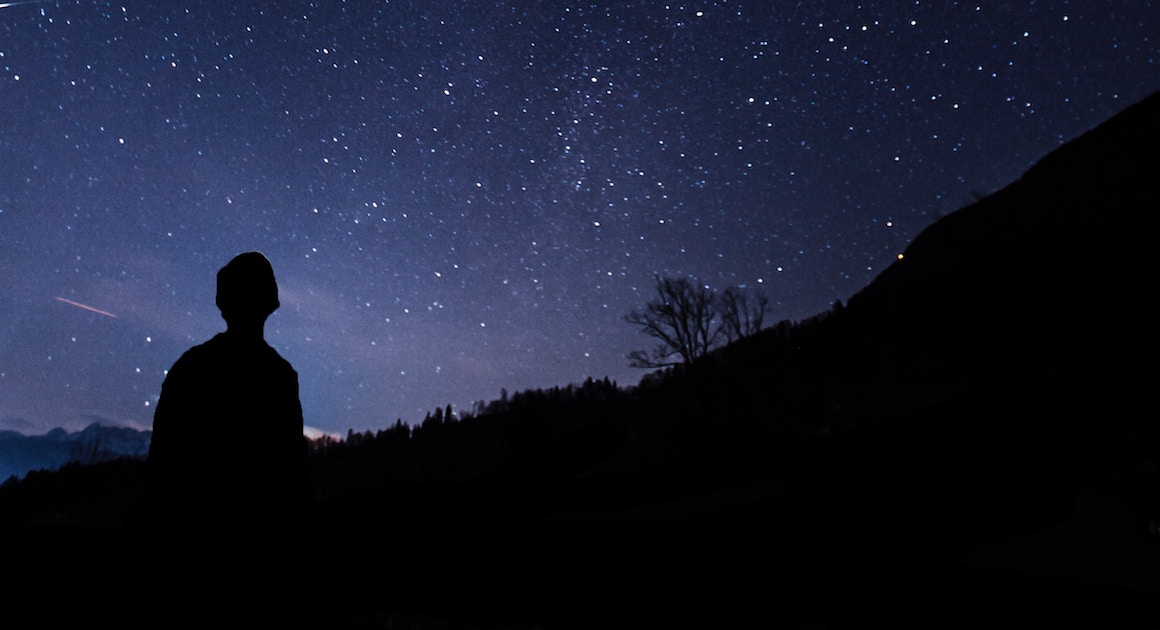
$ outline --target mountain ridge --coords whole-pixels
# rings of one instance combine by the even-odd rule
[[[850,299],[841,317],[853,321],[851,336],[888,338],[892,347],[879,351],[896,353],[899,362],[941,351],[967,367],[956,372],[965,379],[988,364],[988,353],[1061,351],[1054,339],[1097,334],[1085,344],[1091,348],[1102,343],[1136,369],[1145,369],[1144,357],[1130,346],[1156,348],[1156,339],[1150,323],[1160,316],[1157,301],[1160,231],[1156,192],[1145,188],[1160,172],[1153,150],[1160,145],[1160,91],[1139,102],[1045,156],[1009,186],[931,224],[914,239],[899,259]],[[1119,319],[1118,330],[1092,329],[1093,323]],[[1132,343],[1126,343],[1122,331],[1141,333]]]
[[[70,432],[60,427],[53,428],[42,435],[28,435],[12,430],[0,431],[0,481],[13,477],[20,478],[34,470],[53,470],[70,463],[90,464],[106,461],[124,456],[142,458],[147,454],[152,431],[142,431],[128,427],[109,426],[97,421],[78,431]]]

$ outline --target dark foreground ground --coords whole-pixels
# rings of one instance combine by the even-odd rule
[[[1113,494],[1086,489],[1061,459],[959,440],[952,435],[923,439],[924,450],[913,449],[891,429],[852,438],[798,443],[779,452],[757,449],[616,475],[550,479],[525,470],[460,484],[383,488],[336,497],[317,505],[298,527],[276,532],[213,527],[184,531],[128,531],[51,525],[21,527],[5,532],[6,572],[15,582],[6,599],[16,609],[48,594],[56,604],[31,608],[46,622],[104,620],[153,627],[179,620],[328,627],[713,627],[757,623],[767,627],[860,627],[881,622],[896,627],[1094,625],[1105,627],[1158,627],[1154,602],[1160,593],[1160,545],[1148,528],[1148,514]]]

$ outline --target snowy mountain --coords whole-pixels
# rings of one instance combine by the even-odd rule
[[[58,427],[42,435],[29,436],[13,431],[0,431],[0,481],[13,476],[21,477],[33,470],[58,468],[70,462],[93,463],[115,459],[122,456],[143,457],[147,454],[151,437],[151,431],[139,431],[131,428],[103,426],[95,422],[80,431],[70,433]]]

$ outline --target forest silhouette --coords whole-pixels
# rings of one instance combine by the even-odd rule
[[[1158,216],[1154,191],[1160,141],[1160,92],[1049,154],[1011,185],[939,220],[914,239],[901,258],[846,303],[801,322],[783,321],[708,352],[694,361],[649,373],[635,387],[602,380],[507,395],[458,414],[436,407],[422,422],[312,441],[308,461],[312,500],[306,530],[343,551],[313,550],[308,571],[337,571],[348,577],[360,566],[382,569],[355,589],[386,609],[415,601],[448,618],[463,612],[454,601],[490,602],[484,609],[538,611],[502,618],[536,626],[545,618],[595,621],[622,607],[641,621],[733,618],[786,605],[789,618],[855,623],[877,614],[932,613],[935,621],[989,616],[959,606],[963,597],[1035,611],[1026,619],[1131,619],[1160,587],[1152,569],[1160,558],[1159,383]],[[143,494],[141,461],[128,460],[36,473],[0,487],[0,524],[10,536],[29,536],[47,529],[132,538],[123,516]],[[1072,598],[1103,597],[1099,607],[1082,608]]]

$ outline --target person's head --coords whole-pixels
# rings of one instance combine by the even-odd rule
[[[217,286],[216,303],[227,323],[242,322],[264,322],[267,317],[279,307],[278,290],[272,267],[267,258],[259,252],[248,252],[237,256],[217,273]]]

